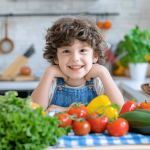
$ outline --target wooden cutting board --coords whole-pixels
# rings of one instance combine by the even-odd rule
[[[2,77],[2,75],[0,75],[0,81],[34,81],[39,79],[39,77],[35,76],[21,75],[13,77]]]
[[[28,58],[22,55],[19,55],[14,61],[11,65],[10,63],[10,67],[9,65],[7,69],[6,67],[6,70],[2,73],[2,77],[4,78],[7,77],[11,76],[9,77],[15,78],[20,71],[20,68],[24,66],[28,61]]]

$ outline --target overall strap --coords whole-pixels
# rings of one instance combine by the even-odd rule
[[[60,92],[62,90],[62,86],[65,86],[65,82],[63,78],[58,77],[57,80],[57,87],[58,85]]]
[[[57,86],[65,86],[65,82],[63,78],[58,77],[57,80]]]
[[[86,87],[87,85],[90,90],[94,84],[93,82],[93,78],[92,77],[90,81],[86,81]]]

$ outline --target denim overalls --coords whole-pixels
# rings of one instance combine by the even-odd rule
[[[64,107],[69,107],[72,103],[76,102],[80,102],[84,104],[87,103],[88,103],[93,99],[98,96],[94,87],[93,80],[92,78],[91,81],[86,81],[86,87],[82,89],[69,88],[65,87],[64,88],[65,84],[65,83],[63,78],[57,78],[57,88],[56,86],[55,91],[52,99],[51,104]]]

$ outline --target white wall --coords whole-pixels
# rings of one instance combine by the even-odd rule
[[[81,12],[88,12],[86,11],[95,12],[116,12],[120,14],[118,16],[100,17],[96,17],[97,21],[99,20],[106,21],[107,19],[111,21],[113,25],[110,30],[103,31],[106,36],[106,40],[114,44],[122,40],[124,35],[128,33],[129,29],[134,28],[137,23],[142,30],[150,28],[150,0],[98,0],[100,1],[92,0],[42,0],[0,0],[0,14],[6,14],[11,13],[15,14],[20,13],[18,14],[27,13],[60,13]],[[35,17],[8,17],[8,36],[14,43],[14,48],[12,52],[8,54],[4,54],[0,53],[0,75],[6,68],[6,67],[10,65],[19,54],[23,54],[30,45],[34,44],[36,52],[29,60],[27,65],[28,65],[32,68],[33,74],[37,72],[42,74],[49,64],[43,57],[43,53],[42,49],[44,49],[45,42],[44,37],[46,33],[46,29],[51,26],[54,21],[60,17],[45,16],[43,17]],[[0,16],[0,41],[5,37],[5,25],[4,27],[5,18]]]

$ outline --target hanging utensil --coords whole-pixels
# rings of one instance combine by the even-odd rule
[[[7,20],[6,18],[5,25],[5,38],[0,41],[0,51],[5,54],[9,53],[13,50],[14,46],[13,42],[7,37]]]

